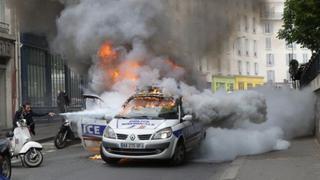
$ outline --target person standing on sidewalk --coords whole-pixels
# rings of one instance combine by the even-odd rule
[[[52,112],[46,113],[37,113],[32,111],[31,104],[29,103],[24,103],[22,106],[22,108],[20,110],[16,111],[15,116],[13,122],[13,129],[17,127],[17,126],[16,122],[22,119],[26,119],[27,124],[31,133],[31,134],[35,135],[35,123],[33,119],[33,117],[39,117],[48,115],[52,117],[53,116],[56,114]]]
[[[59,112],[59,113],[63,113],[67,112],[67,108],[70,104],[70,100],[66,92],[64,91],[60,91],[57,97],[57,104]]]

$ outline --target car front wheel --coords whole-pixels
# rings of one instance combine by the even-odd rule
[[[179,141],[175,149],[173,157],[170,160],[170,164],[174,166],[180,165],[184,163],[186,155],[184,143],[181,141]]]

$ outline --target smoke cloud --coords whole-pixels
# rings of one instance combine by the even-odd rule
[[[254,94],[258,93],[265,98],[267,106],[266,122],[258,124],[247,121],[243,121],[240,119],[235,123],[233,128],[209,128],[207,131],[207,137],[201,147],[200,151],[195,158],[199,161],[209,161],[214,162],[229,161],[234,159],[239,156],[258,154],[271,151],[287,149],[290,144],[288,141],[294,138],[305,136],[312,135],[314,126],[315,97],[311,89],[305,89],[301,91],[287,88],[279,89],[266,86],[255,90]],[[225,106],[226,110],[229,107],[239,114],[250,114],[256,109],[246,108],[244,112],[242,108],[232,109],[235,107],[231,105],[232,106]],[[237,104],[243,94],[241,93],[234,97],[234,101],[230,101]],[[220,101],[219,104],[228,104],[231,102]],[[208,107],[205,111],[211,111]],[[261,116],[264,116],[262,112]],[[265,108],[261,106],[260,108]]]
[[[49,34],[52,40],[50,43],[53,51],[62,55],[72,69],[82,73],[87,73],[89,68],[96,65],[92,59],[103,42],[110,41],[116,47],[121,46],[132,45],[135,39],[140,39],[155,56],[167,56],[176,61],[179,65],[183,65],[188,74],[184,81],[195,85],[199,88],[206,87],[206,82],[195,67],[199,67],[199,63],[204,59],[208,60],[207,66],[215,72],[223,73],[227,71],[229,65],[226,62],[222,61],[224,52],[230,41],[234,41],[237,34],[237,26],[244,16],[258,15],[264,0],[208,0],[202,1],[190,0],[186,1],[182,0],[174,1],[156,0],[152,1],[144,0],[51,0],[13,0],[9,2],[12,7],[16,8],[22,31]],[[88,74],[92,77],[96,75]]]
[[[190,0],[167,1],[161,0],[81,0],[77,2],[45,0],[13,0],[9,3],[16,8],[21,27],[24,32],[49,33],[52,38],[51,47],[53,51],[62,55],[72,69],[87,73],[90,81],[91,91],[102,95],[105,100],[105,104],[83,112],[65,114],[81,126],[77,116],[81,116],[88,121],[93,122],[106,114],[113,115],[120,110],[121,106],[125,99],[134,93],[136,86],[143,86],[156,84],[163,88],[165,93],[184,97],[184,105],[186,112],[194,114],[196,118],[210,127],[207,131],[207,137],[200,150],[200,157],[194,157],[201,160],[218,161],[232,160],[238,156],[255,154],[289,148],[289,139],[309,134],[313,127],[314,99],[311,90],[295,91],[288,89],[274,89],[267,87],[251,91],[228,94],[224,92],[213,93],[209,90],[205,90],[205,81],[196,68],[203,59],[208,59],[208,68],[218,72],[227,72],[228,64],[222,60],[226,45],[234,41],[237,34],[237,24],[244,15],[257,14],[263,1],[255,0],[206,0],[202,1]],[[110,43],[119,55],[111,65],[116,65],[120,74],[137,74],[139,78],[135,81],[123,79],[116,82],[112,81],[111,75],[106,74],[106,69],[102,69],[101,58],[97,56],[98,49],[106,42]],[[138,68],[133,69],[130,63],[138,64]],[[108,61],[114,59],[102,59]]]
[[[290,144],[288,141],[283,140],[283,133],[280,128],[274,127],[275,128],[270,128],[260,131],[256,130],[238,129],[232,129],[210,128],[207,131],[207,137],[202,144],[200,149],[194,157],[194,161],[217,162],[221,162],[234,160],[239,156],[252,155],[264,153],[271,151],[282,150],[289,148]]]
[[[56,24],[55,22],[58,17],[60,13],[64,8],[65,6],[63,1],[55,0],[7,0],[9,7],[14,9],[16,14],[18,18],[20,31],[24,32],[33,33],[44,35],[48,36],[48,38],[53,38],[56,33]]]

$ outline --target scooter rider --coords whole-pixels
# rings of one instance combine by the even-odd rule
[[[30,131],[34,136],[35,134],[35,124],[33,118],[34,117],[39,117],[48,115],[52,117],[53,116],[56,114],[52,112],[46,113],[37,113],[33,112],[31,108],[31,104],[27,102],[23,104],[21,109],[16,112],[15,115],[13,122],[13,129],[17,127],[17,126],[16,122],[22,119],[26,119],[27,124],[29,127]]]

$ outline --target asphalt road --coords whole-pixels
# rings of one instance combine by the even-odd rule
[[[213,163],[201,163],[190,160],[185,165],[177,167],[170,167],[165,162],[145,161],[132,161],[124,160],[117,166],[110,166],[99,160],[89,160],[90,154],[83,150],[80,144],[74,145],[62,150],[56,150],[51,142],[42,144],[45,146],[44,153],[45,158],[41,167],[31,169],[23,167],[19,161],[14,160],[13,169],[13,180],[97,180],[101,179],[114,180],[209,180],[299,180],[303,179],[312,180],[320,180],[320,145],[316,140],[311,137],[292,141],[291,146],[288,150],[271,152],[264,154],[253,156],[241,157],[232,162],[215,164]]]
[[[45,146],[44,153],[45,158],[42,165],[37,168],[26,168],[22,166],[19,160],[13,160],[13,174],[12,179],[15,180],[93,180],[97,179],[120,180],[158,180],[169,180],[173,179],[178,180],[202,180],[209,179],[207,180],[219,179],[228,166],[228,163],[213,164],[211,163],[202,163],[189,161],[185,165],[177,167],[170,167],[165,162],[153,161],[131,161],[127,160],[121,161],[118,166],[110,166],[106,164],[101,160],[93,160],[89,159],[90,155],[85,151],[83,149],[80,144],[73,145],[61,150],[56,150],[52,142],[42,144]]]

